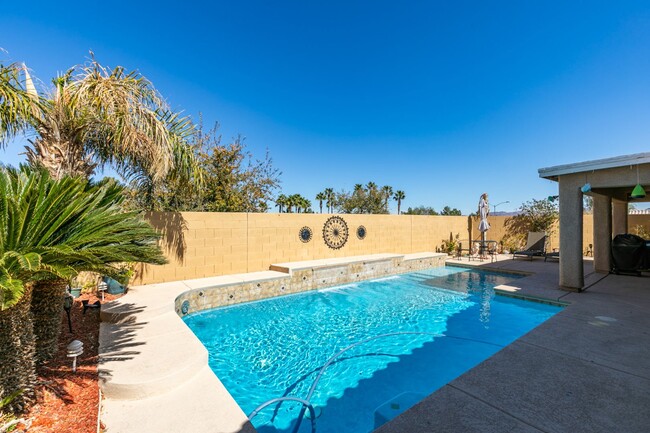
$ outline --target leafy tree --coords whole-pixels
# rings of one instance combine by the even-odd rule
[[[209,131],[204,130],[200,123],[191,139],[193,157],[200,170],[188,180],[174,176],[169,176],[163,181],[155,184],[149,176],[136,177],[131,183],[132,190],[130,196],[133,207],[165,211],[257,212],[265,212],[268,208],[268,202],[274,202],[280,207],[274,195],[279,186],[281,172],[273,167],[273,162],[267,150],[264,159],[254,159],[252,153],[246,149],[243,137],[237,136],[231,144],[221,145],[222,137],[218,133],[218,123]],[[282,209],[287,204],[283,202]]]
[[[401,203],[405,198],[406,197],[404,191],[399,190],[397,191],[396,191],[393,197],[397,202],[398,207],[397,212],[398,216],[399,215],[401,211]]]
[[[15,66],[0,68],[0,89],[2,102],[0,112],[0,146],[4,146],[10,139],[22,132],[35,132],[35,137],[27,149],[27,158],[31,164],[45,167],[55,179],[68,175],[90,177],[98,166],[113,165],[121,175],[144,174],[155,180],[160,180],[173,171],[180,173],[190,171],[194,168],[191,151],[184,141],[192,131],[191,120],[171,111],[162,97],[147,79],[135,71],[128,72],[122,67],[108,70],[93,59],[87,63],[71,69],[53,80],[54,87],[43,95],[37,92],[27,68],[23,68],[24,82],[18,79]]]
[[[419,206],[414,208],[409,207],[405,213],[404,211],[404,214],[413,215],[439,215],[439,213],[432,207]]]
[[[446,206],[441,210],[440,215],[454,216],[458,216],[462,215],[461,211],[456,208],[453,208],[453,209],[448,206]]]
[[[583,209],[586,214],[591,214],[593,211],[593,199],[592,197],[587,195],[583,195]]]
[[[22,411],[30,402],[33,396],[35,356],[45,359],[56,347],[65,285],[50,283],[69,280],[82,270],[120,278],[121,272],[119,264],[133,262],[164,263],[165,259],[157,244],[159,236],[137,213],[124,213],[121,208],[122,188],[110,181],[92,186],[85,179],[66,177],[54,181],[45,171],[35,171],[24,167],[20,170],[0,168],[0,228],[0,286],[0,343],[0,399],[20,390],[24,391],[11,403],[13,410]],[[35,305],[45,306],[42,310],[29,309]],[[32,296],[44,300],[34,304]]]
[[[343,213],[360,214],[388,214],[388,206],[386,198],[386,193],[389,188],[392,192],[392,187],[386,186],[380,188],[373,182],[368,182],[365,187],[361,184],[356,184],[352,192],[342,191],[336,195],[336,200],[339,211]]]
[[[528,232],[544,232],[549,236],[554,233],[559,216],[558,205],[556,201],[533,199],[522,204],[519,209],[519,214],[505,220],[506,234],[504,238],[504,243],[521,245],[526,237]]]

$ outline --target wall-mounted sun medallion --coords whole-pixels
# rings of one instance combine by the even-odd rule
[[[312,239],[313,233],[311,228],[306,226],[305,226],[300,229],[299,234],[299,238],[303,243],[307,243]]]
[[[323,228],[323,238],[327,246],[333,249],[339,249],[343,247],[347,241],[349,233],[347,224],[343,218],[337,216],[333,216],[326,221]]]

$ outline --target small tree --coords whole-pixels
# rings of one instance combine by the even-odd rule
[[[455,208],[450,208],[449,206],[445,206],[440,213],[440,215],[451,216],[458,216],[462,215],[461,211],[459,209]]]
[[[65,285],[51,283],[72,278],[80,271],[89,271],[119,278],[121,262],[165,263],[165,259],[157,244],[158,234],[136,213],[124,213],[120,206],[123,189],[110,181],[90,186],[85,179],[66,177],[54,181],[44,170],[32,171],[26,168],[20,170],[1,168],[0,174],[0,291],[0,400],[16,392],[22,392],[10,404],[11,411],[23,411],[32,402],[35,379],[34,361],[37,355],[43,360],[56,349]],[[36,298],[44,308],[33,309]]]
[[[404,211],[404,214],[411,215],[439,215],[439,213],[432,207],[419,206],[414,208],[409,207],[405,213]]]
[[[522,204],[519,210],[519,214],[513,217],[509,218],[505,221],[506,235],[503,239],[504,243],[513,244],[522,244],[528,232],[544,232],[549,236],[553,234],[555,230],[555,225],[559,217],[558,204],[554,201],[533,199]]]

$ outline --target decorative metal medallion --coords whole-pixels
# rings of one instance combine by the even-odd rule
[[[313,233],[311,228],[306,226],[300,229],[299,234],[299,239],[304,243],[305,243],[309,242],[312,238]]]
[[[343,247],[347,241],[349,234],[347,223],[341,217],[333,216],[326,221],[323,228],[323,237],[327,246],[333,249],[339,249]]]
[[[367,233],[366,228],[362,225],[357,228],[356,234],[358,238],[358,239],[363,240],[366,236]]]

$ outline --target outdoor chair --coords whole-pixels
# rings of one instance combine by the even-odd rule
[[[544,259],[545,263],[547,260],[559,260],[560,256],[560,252],[556,249],[554,249],[553,252],[548,252],[544,254]]]
[[[541,257],[545,255],[545,246],[547,237],[544,232],[528,232],[528,238],[527,243],[524,249],[520,251],[513,252],[513,260],[517,257],[524,257],[528,258],[532,261],[534,257],[538,256]]]

